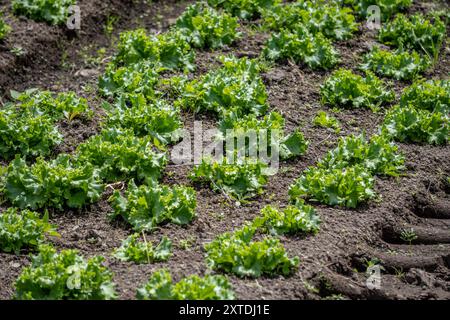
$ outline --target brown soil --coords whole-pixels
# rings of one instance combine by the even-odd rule
[[[407,169],[404,176],[397,178],[377,178],[376,190],[381,197],[354,210],[315,205],[323,221],[320,232],[314,236],[292,236],[280,238],[291,256],[300,256],[300,269],[291,277],[263,277],[256,280],[228,276],[239,299],[321,299],[325,298],[364,299],[450,299],[449,187],[444,181],[450,174],[450,145],[436,147],[427,145],[399,144],[406,158]],[[204,260],[203,245],[220,233],[232,230],[259,214],[259,209],[268,204],[284,207],[288,201],[287,189],[307,166],[314,165],[336,142],[339,137],[364,131],[369,135],[375,133],[384,116],[384,110],[374,113],[369,110],[343,110],[333,115],[342,123],[342,131],[338,135],[312,125],[312,121],[318,110],[325,109],[320,103],[319,88],[330,72],[319,72],[287,63],[277,64],[262,76],[268,88],[270,106],[285,115],[288,132],[299,126],[311,144],[306,156],[283,163],[280,172],[271,178],[264,195],[247,204],[237,205],[205,187],[197,186],[197,217],[193,223],[185,227],[166,225],[148,237],[156,241],[163,235],[169,236],[175,244],[173,257],[166,263],[143,265],[119,262],[111,258],[110,254],[132,231],[121,222],[110,222],[106,216],[111,209],[107,201],[111,191],[106,192],[101,201],[82,210],[52,214],[51,222],[57,225],[62,238],[50,240],[59,249],[76,248],[85,256],[104,255],[113,273],[121,299],[133,299],[137,287],[143,284],[154,270],[161,267],[168,267],[176,279],[191,274],[204,274],[208,272]],[[67,141],[54,152],[71,152],[81,142],[98,131],[101,116],[100,101],[96,93],[97,79],[110,55],[114,53],[114,42],[121,31],[141,27],[156,31],[164,31],[191,1],[164,1],[147,4],[129,0],[80,0],[83,27],[78,33],[69,32],[63,27],[54,27],[13,16],[8,2],[0,6],[13,30],[5,42],[0,44],[0,88],[3,101],[8,100],[9,89],[21,90],[34,87],[59,91],[72,90],[87,98],[97,115],[92,119],[59,124]],[[244,26],[245,37],[234,46],[214,52],[198,52],[196,76],[218,65],[215,58],[221,54],[233,53],[239,56],[257,56],[268,36]],[[0,253],[0,299],[10,299],[14,293],[14,282],[23,267],[29,263],[28,252],[17,255]],[[342,57],[341,67],[356,69],[361,57],[376,41],[376,35],[362,28],[354,39],[335,44]],[[367,261],[377,258],[384,268],[380,289],[368,290],[366,273]],[[163,183],[193,185],[187,177],[191,168],[168,165],[163,179]],[[444,45],[436,69],[427,73],[427,78],[446,78],[450,71],[450,49]],[[398,240],[403,229],[418,229],[419,238],[410,244]],[[185,125],[190,130],[193,118],[205,120],[209,128],[216,120],[211,116],[185,114]],[[103,28],[109,16],[120,17],[111,36],[107,36]],[[417,1],[410,11],[427,11],[440,2]],[[93,56],[102,47],[106,48],[106,57],[98,63],[83,58],[83,53]],[[407,83],[391,82],[398,96]],[[18,57],[9,51],[14,47],[22,47],[23,54]]]

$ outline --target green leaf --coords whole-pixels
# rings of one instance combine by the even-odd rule
[[[320,92],[321,100],[324,105],[330,105],[331,107],[354,108],[374,108],[393,100],[395,96],[392,90],[386,90],[384,83],[368,70],[365,77],[352,73],[352,71],[344,69],[340,69],[333,72],[325,81],[321,86]]]
[[[294,205],[289,205],[282,211],[278,210],[270,205],[265,207],[261,211],[261,216],[254,219],[253,226],[264,231],[274,235],[305,233],[311,233],[316,234],[319,230],[319,226],[321,222],[320,218],[313,207],[305,204],[303,200],[299,199]]]
[[[329,169],[343,169],[350,166],[361,165],[373,174],[381,175],[398,176],[401,171],[405,169],[404,164],[404,157],[398,151],[398,147],[385,135],[374,135],[368,142],[363,134],[356,136],[352,135],[339,139],[338,146],[334,149],[328,152],[318,163],[318,168]]]
[[[449,134],[450,120],[447,114],[437,111],[422,110],[414,105],[406,105],[404,106],[395,106],[387,113],[381,130],[385,134],[392,137],[397,140],[403,142],[407,142],[426,143],[438,145],[447,143],[449,139]]]
[[[261,16],[262,11],[265,9],[270,9],[281,2],[281,0],[207,0],[208,4],[213,7],[222,8],[224,11],[242,19],[249,20],[255,19]]]
[[[281,140],[280,147],[280,155],[282,159],[287,159],[305,154],[308,147],[308,141],[304,137],[302,133],[298,129],[292,133]]]
[[[344,3],[352,5],[354,9],[360,16],[365,17],[371,13],[366,11],[370,6],[374,5],[378,6],[381,14],[382,21],[386,21],[396,13],[400,11],[404,11],[406,8],[410,7],[413,1],[411,0],[344,0]]]
[[[321,33],[312,34],[304,25],[298,24],[294,30],[282,29],[279,33],[273,34],[271,38],[267,41],[266,46],[263,51],[263,55],[269,60],[278,61],[291,59],[299,64],[303,63],[313,69],[321,69],[328,70],[335,66],[339,60],[337,51],[333,47],[332,42]]]
[[[203,158],[201,164],[194,168],[190,176],[193,181],[205,182],[209,182],[212,188],[216,191],[221,191],[231,197],[241,200],[253,197],[263,192],[263,188],[267,183],[268,179],[266,171],[268,166],[262,162],[252,159],[247,159],[242,163],[228,164],[226,157],[219,161]]]
[[[364,70],[370,70],[380,75],[393,78],[399,80],[409,80],[417,78],[422,73],[432,64],[427,56],[420,56],[415,50],[411,53],[404,51],[391,52],[386,50],[383,50],[376,46],[364,57],[364,62],[360,67]]]
[[[281,274],[287,276],[293,273],[298,266],[299,262],[299,257],[289,258],[283,246],[277,238],[266,237],[259,241],[251,241],[257,229],[253,226],[246,225],[232,233],[228,232],[218,236],[215,240],[205,245],[206,255],[206,262],[209,268],[235,274],[241,277],[259,277],[265,274],[270,275]]]
[[[2,16],[3,14],[4,13],[0,12],[0,41],[2,41],[7,35],[11,30],[11,27],[4,21]],[[13,94],[12,89],[11,91],[11,97]]]
[[[19,211],[21,210],[14,208],[9,208],[0,214],[0,251],[7,252],[13,252],[18,254],[22,248],[28,248],[33,249],[45,241],[45,236],[59,236],[54,225],[48,224],[48,214],[47,210],[42,220],[37,212],[26,210]]]
[[[189,6],[179,18],[176,23],[176,27],[190,44],[195,47],[216,49],[233,43],[241,34],[237,31],[238,25],[238,20],[226,13],[220,13],[212,8],[201,2]]]
[[[108,112],[108,117],[104,127],[115,127],[125,129],[131,129],[135,135],[140,137],[149,136],[158,140],[162,144],[167,144],[176,142],[180,137],[179,132],[182,128],[182,124],[180,114],[180,110],[170,105],[166,102],[162,100],[149,101],[141,94],[136,95],[121,96],[112,109]]]
[[[56,25],[59,24],[64,24],[67,20],[69,13],[69,6],[74,5],[76,1],[74,0],[13,0],[12,5],[13,10],[15,14],[19,15],[23,15],[36,21],[44,21],[50,24]]]
[[[151,242],[147,242],[144,237],[144,240],[140,240],[140,234],[137,233],[132,235],[123,241],[121,246],[113,252],[113,256],[118,259],[122,261],[131,261],[137,263],[149,263],[165,261],[169,259],[171,255],[172,243],[167,237],[163,237],[160,243],[155,248]]]
[[[343,8],[330,2],[326,3],[319,1],[297,1],[299,2],[284,3],[267,9],[263,11],[263,24],[272,30],[278,31],[285,30],[294,31],[299,25],[303,25],[307,30],[313,34],[322,33],[325,37],[339,40],[343,40],[351,38],[354,32],[358,30],[358,25],[355,21],[355,17],[352,14],[352,10],[348,8]]]
[[[319,110],[315,118],[313,120],[313,124],[316,126],[324,128],[330,128],[334,129],[335,134],[340,132],[340,123],[335,117],[328,115],[325,111]]]
[[[137,290],[137,298],[141,300],[230,300],[234,299],[234,294],[229,283],[227,278],[221,275],[207,275],[203,277],[193,275],[183,278],[178,282],[174,284],[168,270],[160,269],[153,273],[148,282],[142,287]]]
[[[374,180],[372,174],[365,168],[361,165],[355,165],[342,168],[330,168],[330,169],[310,167],[304,171],[300,178],[299,177],[289,189],[290,200],[294,202],[302,198],[305,198],[333,206],[338,205],[354,208],[360,203],[368,200],[376,196],[373,190],[374,184]]]
[[[16,292],[15,299],[26,300],[97,300],[116,299],[117,295],[114,289],[114,285],[112,281],[113,275],[107,268],[102,265],[103,258],[98,256],[86,260],[75,250],[62,250],[59,254],[51,245],[40,245],[38,254],[32,257],[32,262],[30,266],[24,268],[15,283]]]
[[[398,48],[413,49],[420,51],[429,56],[430,60],[437,62],[437,58],[441,46],[446,35],[446,26],[438,17],[432,22],[424,17],[420,12],[409,17],[402,14],[398,14],[395,19],[383,25],[379,33],[379,39],[382,43],[393,46]]]
[[[34,164],[30,166],[26,164],[25,160],[18,157],[10,163],[5,179],[5,194],[12,203],[20,208],[29,208],[34,209],[48,207],[52,207],[61,210],[66,206],[70,207],[79,208],[86,204],[98,200],[103,190],[98,171],[93,168],[91,164],[87,164],[74,166],[68,155],[60,154],[55,160],[47,161],[39,157]]]
[[[127,66],[142,62],[148,65],[153,65],[158,68],[157,71],[180,69],[190,71],[194,70],[194,53],[191,49],[190,45],[179,31],[175,30],[165,33],[157,35],[147,35],[146,30],[142,29],[135,29],[137,30],[122,32],[118,45],[118,52],[113,61],[113,63],[116,67]]]
[[[133,130],[128,129],[110,128],[104,130],[98,135],[92,137],[78,147],[75,155],[75,159],[78,164],[89,163],[100,170],[100,176],[103,181],[114,182],[120,181],[129,178],[133,178],[139,181],[143,181],[158,180],[167,162],[165,153],[159,152],[153,144],[153,139],[150,137],[136,137]]]
[[[110,199],[114,211],[112,217],[122,216],[127,222],[131,224],[134,230],[139,231],[152,231],[159,225],[166,222],[171,222],[177,224],[186,224],[192,221],[195,216],[196,200],[196,194],[193,188],[179,186],[169,187],[152,182],[148,185],[142,185],[138,187],[131,181],[124,197],[116,191]]]
[[[181,94],[181,98],[176,102],[176,105],[199,112],[213,111],[221,116],[232,111],[241,116],[250,114],[261,115],[265,113],[268,109],[266,88],[260,76],[260,66],[256,61],[245,58],[238,59],[230,56],[220,58],[223,64],[221,68],[211,71],[197,79],[185,84]]]

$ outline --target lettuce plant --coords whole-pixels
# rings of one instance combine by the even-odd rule
[[[128,66],[116,67],[112,62],[108,65],[104,74],[99,78],[99,90],[102,95],[106,97],[116,97],[126,95],[132,95],[141,94],[149,100],[155,97],[155,88],[158,83],[159,74],[152,64],[144,61],[145,62],[139,62]]]
[[[315,167],[308,167],[289,189],[290,200],[295,202],[302,198],[306,198],[312,201],[317,201],[331,206],[338,205],[354,208],[360,203],[369,200],[375,196],[373,175],[362,164],[348,167],[327,169]]]
[[[298,130],[286,136],[284,130],[285,123],[282,115],[276,112],[271,112],[263,117],[262,119],[258,119],[255,115],[247,115],[240,118],[235,112],[230,112],[225,114],[219,123],[220,133],[218,139],[227,141],[230,136],[243,139],[253,134],[255,137],[254,141],[249,140],[245,146],[247,154],[251,150],[260,150],[260,148],[266,148],[266,154],[273,154],[272,146],[277,148],[280,156],[283,160],[302,155],[306,152],[309,143],[304,137],[302,133]],[[271,141],[273,136],[276,141]]]
[[[241,34],[237,31],[238,26],[238,22],[237,18],[233,17],[226,13],[221,13],[201,2],[189,6],[185,11],[178,19],[176,23],[176,27],[186,39],[191,44],[195,47],[216,49],[233,43]]]
[[[146,181],[158,179],[167,162],[165,153],[160,152],[154,147],[152,138],[147,136],[141,137],[135,136],[133,130],[125,129],[109,128],[111,129],[105,129],[98,135],[93,136],[87,141],[79,145],[76,152],[76,160],[80,165],[88,162],[100,170],[100,176],[103,181],[113,182],[122,180],[128,178],[134,178],[139,181],[146,180]]]
[[[224,67],[209,72],[201,77],[190,82],[186,83],[182,91],[182,98],[178,100],[177,104],[187,109],[191,109],[197,112],[201,112],[212,111],[220,115],[230,111],[234,111],[240,116],[248,114],[262,115],[268,110],[266,88],[260,76],[260,67],[256,61],[245,58],[238,59],[233,57],[220,57]]]
[[[333,129],[335,133],[339,133],[341,129],[340,127],[340,123],[335,117],[331,116],[321,109],[317,114],[313,120],[313,124],[318,127]]]
[[[265,275],[275,275],[279,274],[287,276],[293,273],[298,267],[299,261],[298,257],[290,258],[279,239],[266,236],[261,241],[253,241],[257,228],[246,224],[245,226],[233,232],[227,232],[220,235],[211,242],[205,245],[206,255],[206,262],[209,268],[234,274],[240,277],[249,277],[256,278]]]
[[[104,259],[98,255],[87,260],[78,254],[78,250],[62,250],[59,254],[51,245],[40,245],[38,254],[32,257],[31,265],[24,268],[22,272],[17,279],[15,284],[16,292],[15,298],[21,300],[109,300],[117,298],[113,282],[113,274],[102,264]]]
[[[116,127],[126,129],[130,129],[138,136],[151,136],[156,145],[173,143],[177,141],[181,138],[181,134],[182,124],[179,109],[170,105],[166,102],[160,99],[149,101],[141,94],[126,97],[122,96],[112,105],[104,103],[104,107],[107,109],[108,115],[104,127]]]
[[[184,37],[179,31],[175,30],[165,33],[157,35],[148,35],[144,29],[137,29],[132,31],[127,31],[121,34],[119,42],[117,47],[118,51],[113,61],[117,67],[131,65],[135,63],[142,62],[153,65],[158,72],[166,70],[184,70],[189,71],[195,69],[193,64],[195,55],[191,47]]]
[[[364,70],[370,70],[377,74],[399,80],[411,80],[416,78],[428,68],[431,64],[431,63],[427,56],[422,56],[414,51],[410,53],[406,51],[401,51],[393,52],[381,49],[375,46],[364,58],[363,64],[359,67]]]
[[[160,243],[155,247],[152,243],[145,240],[140,240],[141,235],[139,233],[135,233],[124,240],[119,248],[113,251],[113,256],[118,259],[122,261],[129,262],[129,261],[137,263],[149,263],[166,261],[170,258],[171,254],[172,246],[172,242],[167,237],[163,237]]]
[[[269,9],[282,1],[280,0],[207,0],[208,4],[214,7],[221,8],[225,11],[229,13],[242,19],[248,20],[255,19],[261,16],[261,12],[265,9]]]
[[[415,82],[409,87],[406,88],[402,94],[400,100],[400,106],[406,106],[411,105],[418,109],[424,110],[440,112],[445,115],[450,113],[450,82],[449,78],[444,80],[419,80]]]
[[[48,222],[48,213],[47,211],[42,219],[39,214],[40,213],[28,210],[20,210],[16,208],[9,208],[0,214],[0,250],[7,253],[12,252],[19,254],[21,249],[25,248],[29,249],[33,249],[45,241],[46,236],[59,236],[55,227]]]
[[[283,30],[279,33],[275,34],[268,40],[264,49],[263,54],[267,59],[277,61],[291,59],[297,63],[303,63],[313,69],[329,69],[336,65],[339,61],[337,52],[334,48],[331,41],[320,33],[312,34],[304,25],[298,25],[296,29],[292,31],[288,30]]]
[[[330,205],[339,205],[354,208],[360,203],[375,197],[374,186],[374,175],[398,176],[404,168],[404,157],[398,152],[398,148],[390,139],[389,135],[374,135],[368,142],[363,134],[358,136],[350,136],[340,139],[336,148],[330,151],[318,162],[317,166],[307,168],[289,189],[290,199],[294,202],[304,198]]]
[[[281,210],[269,205],[265,207],[261,210],[261,216],[254,219],[253,224],[256,227],[274,235],[308,233],[318,233],[321,221],[314,208],[310,205],[306,205],[302,199],[299,199],[295,204],[287,206],[285,209]]]
[[[16,154],[24,156],[45,156],[51,153],[54,147],[62,142],[62,135],[58,130],[53,120],[49,115],[43,114],[35,114],[29,111],[19,111],[13,108],[4,108],[0,110],[0,158],[9,159],[13,158]]]
[[[386,21],[391,17],[398,12],[402,11],[411,6],[413,0],[344,0],[344,3],[351,5],[354,9],[361,17],[365,17],[371,13],[366,10],[371,6],[379,6],[380,10],[382,21]]]
[[[328,105],[332,107],[355,108],[374,108],[384,103],[391,102],[394,98],[394,93],[386,88],[383,81],[378,78],[371,72],[366,72],[366,78],[353,73],[349,70],[344,69],[340,69],[333,72],[330,77],[325,80],[320,89],[321,100],[324,105]]]
[[[135,231],[152,231],[159,225],[163,223],[169,222],[181,225],[188,224],[196,215],[195,211],[196,205],[196,194],[195,190],[189,187],[179,186],[170,187],[152,182],[148,185],[142,185],[138,187],[132,180],[123,196],[116,190],[110,199],[114,211],[111,215],[112,219],[121,216],[126,222],[130,224]]]
[[[446,34],[446,28],[444,23],[439,18],[435,18],[433,23],[422,15],[419,13],[408,17],[400,13],[394,20],[387,23],[380,29],[379,40],[383,43],[401,48],[418,50],[423,52],[429,56],[435,63]]]
[[[43,21],[53,25],[64,24],[67,20],[69,13],[69,7],[75,4],[77,0],[13,0],[12,5],[13,10],[15,14],[19,15],[23,15],[27,17],[36,21]]]
[[[86,99],[77,97],[73,92],[55,94],[48,91],[40,91],[35,89],[31,89],[21,93],[12,90],[13,102],[6,104],[0,111],[0,157],[7,159],[13,158],[16,154],[33,157],[49,155],[55,146],[62,142],[62,134],[58,131],[57,122],[64,118],[70,121],[77,117],[83,116],[89,119],[93,114],[88,105]]]
[[[246,161],[229,164],[225,157],[220,161],[215,161],[210,159],[204,158],[200,165],[196,166],[191,173],[190,177],[193,181],[209,183],[214,191],[221,191],[228,196],[241,200],[253,197],[262,193],[264,187],[268,181],[268,166],[260,161],[250,159],[246,159]]]
[[[99,176],[99,172],[92,165],[88,163],[81,165],[74,165],[73,161],[67,154],[60,154],[56,159],[47,161],[42,158],[38,158],[34,164],[30,166],[26,164],[25,160],[19,157],[15,158],[8,167],[5,179],[4,193],[14,206],[21,208],[29,208],[34,209],[46,207],[52,207],[61,210],[65,207],[76,208],[80,208],[99,199],[103,190],[103,186]]]
[[[398,105],[389,110],[385,118],[382,128],[383,133],[390,136],[399,141],[404,142],[426,143],[439,145],[440,144],[444,144],[449,140],[450,130],[449,132],[450,123],[450,119],[448,115],[438,111],[434,111],[432,112],[418,108],[414,105],[409,104],[402,106]]]
[[[136,295],[139,300],[234,300],[234,293],[229,283],[227,278],[221,275],[207,275],[203,277],[192,275],[182,278],[179,282],[174,283],[168,270],[164,269],[159,269],[153,273],[147,283],[138,289]]]
[[[319,161],[317,167],[325,169],[341,169],[355,165],[362,165],[374,175],[398,176],[404,169],[404,156],[399,153],[398,146],[393,143],[386,135],[374,135],[368,141],[363,133],[357,136],[353,135],[345,137],[339,139],[338,146],[329,152]]]
[[[297,29],[299,25],[304,25],[312,34],[322,33],[325,37],[338,40],[343,40],[351,38],[354,32],[358,31],[358,25],[356,22],[351,9],[342,7],[328,3],[309,1],[298,1],[289,3],[281,4],[271,8],[264,10],[263,18],[265,26],[272,30],[281,31],[282,29],[293,30]]]
[[[405,89],[400,99],[400,104],[389,110],[385,118],[381,131],[399,141],[405,142],[426,143],[439,145],[447,142],[449,138],[450,86],[450,81],[446,80],[418,80],[409,87]]]
[[[55,94],[55,93],[48,91],[43,91],[35,89],[30,89],[20,93],[12,90],[12,96],[15,100],[15,108],[20,112],[30,112],[37,115],[40,114],[45,114],[51,116],[55,121],[62,119],[72,120],[77,117],[91,118],[94,112],[89,107],[86,99],[78,97],[74,92],[63,92]]]
[[[11,30],[11,28],[4,20],[2,16],[3,15],[1,11],[0,12],[0,41],[4,39]]]

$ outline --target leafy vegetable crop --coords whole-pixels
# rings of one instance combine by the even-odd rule
[[[262,148],[266,148],[265,154],[270,154],[273,152],[272,147],[277,148],[282,159],[288,159],[297,156],[303,155],[306,151],[308,147],[308,143],[301,132],[298,129],[289,135],[284,135],[284,127],[285,123],[282,115],[276,112],[271,112],[263,117],[262,119],[258,119],[255,115],[249,115],[241,117],[232,112],[225,114],[218,124],[221,132],[218,138],[227,141],[234,137],[242,139],[253,134],[256,139],[249,139],[245,147],[246,156],[252,150],[258,151]],[[272,142],[272,137],[277,140]],[[236,150],[241,152],[244,150]]]
[[[170,273],[164,269],[160,269],[153,273],[148,282],[142,287],[137,290],[137,298],[141,300],[234,300],[234,293],[229,283],[227,278],[221,275],[207,275],[203,277],[193,275],[183,278],[178,283],[173,283]]]
[[[371,52],[364,57],[364,61],[361,67],[364,70],[370,70],[380,75],[393,78],[399,80],[409,80],[417,78],[419,74],[423,73],[431,64],[427,56],[422,57],[418,53],[414,51],[410,53],[406,51],[391,52],[386,50],[383,50],[378,47],[374,47]]]
[[[340,139],[337,147],[326,154],[318,163],[316,167],[308,167],[290,188],[289,195],[294,202],[301,198],[305,198],[331,205],[340,205],[355,208],[358,204],[374,197],[374,175],[398,176],[404,168],[404,157],[398,153],[398,147],[385,135],[375,135],[368,142],[363,134],[358,136],[350,136]]]
[[[4,20],[2,16],[3,16],[2,12],[0,10],[0,41],[4,39],[11,30],[11,28]]]
[[[223,10],[231,14],[240,18],[248,20],[255,19],[261,16],[262,9],[268,9],[281,2],[280,0],[208,0],[208,4],[214,7],[223,8]]]
[[[82,117],[90,118],[93,113],[89,107],[86,99],[77,97],[74,92],[64,92],[56,94],[49,91],[42,91],[35,89],[30,89],[21,93],[13,91],[12,95],[16,102],[16,108],[21,112],[25,112],[29,111],[35,114],[44,113],[50,116],[55,120],[59,120],[64,118],[68,120],[72,120],[77,117]]]
[[[334,117],[329,115],[324,111],[320,110],[317,114],[313,121],[313,125],[320,127],[333,129],[335,133],[339,133],[340,131],[340,122]]]
[[[108,115],[105,127],[115,127],[133,130],[136,136],[150,136],[153,138],[155,145],[166,144],[175,142],[179,140],[181,136],[181,132],[182,124],[179,109],[170,105],[166,102],[162,100],[149,101],[142,95],[133,95],[126,98],[122,96],[114,105],[104,104],[104,106],[108,111]]]
[[[51,236],[59,236],[54,226],[48,223],[48,212],[46,212],[42,220],[37,212],[26,210],[21,211],[16,208],[9,208],[0,214],[0,251],[7,252],[13,252],[19,255],[20,249],[27,248],[33,249],[43,242],[44,242],[46,235]]]
[[[126,95],[131,95],[142,94],[147,100],[151,100],[155,95],[155,87],[158,83],[159,74],[152,64],[144,61],[133,64],[129,66],[116,67],[113,63],[109,64],[104,74],[99,78],[99,90],[102,95],[108,97],[114,97]]]
[[[383,103],[389,102],[394,99],[394,94],[391,90],[386,89],[384,83],[371,72],[366,72],[366,78],[353,73],[349,70],[344,69],[340,69],[333,72],[329,78],[327,78],[321,87],[320,91],[322,103],[333,107],[356,108],[366,107],[373,108],[377,107]]]
[[[187,109],[192,109],[197,112],[213,111],[221,115],[226,112],[233,111],[240,116],[248,114],[262,115],[268,110],[267,99],[267,94],[265,86],[259,74],[260,68],[256,61],[245,58],[238,59],[233,57],[220,57],[224,67],[212,71],[186,84],[182,93],[182,97],[177,103]]]
[[[409,49],[421,50],[429,56],[431,60],[436,61],[441,46],[445,36],[446,36],[446,28],[444,23],[439,18],[435,18],[433,23],[425,18],[422,14],[418,14],[408,17],[400,13],[394,20],[387,23],[380,31],[379,36],[379,40],[383,43],[397,47]]]
[[[35,114],[30,111],[21,112],[12,108],[2,108],[0,111],[0,157],[7,159],[11,159],[17,154],[28,156],[48,155],[57,144],[61,143],[62,137],[54,123],[54,120],[49,116],[45,114]]]
[[[195,216],[196,200],[196,195],[195,190],[189,187],[177,186],[172,187],[161,185],[154,183],[147,185],[136,186],[133,180],[129,184],[128,189],[123,197],[117,190],[110,199],[114,211],[111,215],[111,218],[121,217],[132,226],[135,231],[152,231],[159,225],[165,222],[170,222],[181,225],[190,223]]]
[[[185,11],[178,19],[176,23],[176,28],[185,36],[187,41],[195,47],[202,48],[209,48],[216,49],[233,43],[240,35],[237,30],[238,26],[238,20],[226,13],[221,13],[203,3],[196,3],[196,4],[189,6]]]
[[[172,246],[172,242],[167,237],[163,237],[160,242],[155,248],[151,242],[147,242],[144,237],[144,241],[140,240],[140,234],[137,233],[130,236],[122,242],[121,246],[113,252],[114,257],[122,261],[131,261],[137,263],[150,263],[157,262],[166,261],[170,258],[171,254]]]
[[[113,275],[107,268],[102,265],[103,258],[98,256],[92,258],[88,260],[79,255],[77,250],[63,250],[59,253],[52,247],[48,245],[40,245],[38,255],[32,257],[32,261],[31,266],[25,267],[16,281],[16,298],[23,300],[109,300],[117,297],[112,280]]]
[[[365,17],[372,12],[367,12],[368,6],[378,6],[380,10],[381,18],[382,16],[382,21],[386,21],[395,14],[407,8],[412,4],[413,0],[344,0],[345,3],[351,5],[354,9],[360,16]]]
[[[165,154],[157,151],[152,142],[152,138],[147,136],[141,137],[134,136],[134,132],[129,129],[122,129],[112,128],[103,130],[100,135],[93,136],[86,142],[81,144],[77,149],[76,160],[81,166],[84,163],[90,163],[100,170],[100,177],[105,181],[109,181],[113,182],[122,180],[125,178],[134,178],[137,180],[157,180],[165,166],[167,161]]]
[[[13,91],[12,95],[15,99],[14,103],[8,103],[0,111],[0,157],[7,159],[13,158],[17,154],[24,156],[44,156],[50,154],[53,147],[62,142],[62,136],[59,132],[55,122],[63,118],[70,120],[82,115],[89,117],[93,114],[89,108],[86,100],[82,98],[78,98],[73,92],[61,93],[57,95],[47,91],[39,91],[35,89],[31,89],[21,93]]]
[[[17,207],[35,209],[45,207],[53,207],[57,209],[62,210],[65,206],[73,208],[79,208],[86,204],[91,203],[99,199],[103,189],[98,171],[89,163],[75,166],[69,156],[65,154],[61,154],[56,159],[49,161],[40,158],[31,166],[27,165],[24,159],[17,157],[13,160],[9,166],[6,174],[4,192],[8,199]]]
[[[418,80],[409,87],[405,89],[400,99],[400,105],[394,107],[388,111],[382,129],[384,133],[399,141],[406,142],[410,142],[436,144],[445,144],[449,139],[449,132],[450,120],[449,116],[450,108],[450,80]]]
[[[409,87],[405,89],[400,99],[400,106],[406,106],[411,105],[418,109],[441,112],[445,115],[450,113],[450,80],[446,79],[447,80],[420,80],[415,82]]]
[[[74,5],[76,1],[74,0],[13,0],[12,5],[13,10],[15,14],[19,15],[23,15],[34,20],[39,21],[44,21],[53,25],[62,24],[66,22],[69,14],[69,6]]]
[[[228,232],[218,236],[215,240],[205,245],[206,255],[206,262],[209,268],[235,274],[241,277],[259,277],[265,274],[270,275],[281,274],[286,276],[292,274],[298,266],[299,262],[299,257],[289,258],[285,249],[278,238],[266,237],[260,241],[252,241],[256,231],[256,227],[247,225],[231,233]]]
[[[262,216],[255,218],[252,225],[267,232],[274,235],[305,233],[312,233],[314,234],[318,232],[321,220],[312,206],[305,204],[301,199],[293,205],[290,205],[281,211],[270,205],[263,208],[261,211]]]
[[[383,133],[393,137],[397,140],[403,142],[411,142],[435,144],[444,144],[448,141],[449,137],[450,118],[441,112],[431,112],[426,110],[422,110],[410,104],[411,105],[399,106],[393,107],[386,115],[382,129]]]
[[[320,33],[313,34],[307,30],[307,28],[299,24],[296,29],[292,31],[287,30],[283,30],[279,33],[274,35],[268,40],[264,49],[263,54],[267,59],[276,61],[290,59],[294,60],[297,63],[303,63],[313,69],[329,69],[338,63],[338,54],[334,48],[330,40]]]
[[[398,176],[401,171],[404,170],[404,157],[398,152],[398,148],[387,136],[381,135],[375,135],[368,141],[363,134],[356,136],[352,135],[344,138],[340,138],[337,147],[326,154],[318,163],[318,168],[329,169],[341,169],[355,165],[362,165],[373,174],[378,175]]]
[[[282,29],[295,30],[301,25],[305,26],[307,30],[313,34],[322,33],[325,37],[338,40],[343,40],[351,38],[354,32],[358,30],[358,25],[356,22],[351,9],[342,7],[328,3],[305,1],[299,1],[297,2],[287,3],[275,6],[264,11],[263,17],[264,21],[264,25],[268,26],[271,30],[281,31]]]
[[[204,182],[209,182],[214,191],[221,191],[231,197],[241,200],[255,196],[262,193],[263,187],[267,184],[268,178],[268,167],[266,164],[254,159],[247,159],[241,163],[228,164],[227,159],[223,158],[220,162],[204,158],[199,166],[194,167],[190,177],[193,181]]]
[[[145,29],[138,29],[125,32],[120,35],[120,40],[117,47],[118,52],[113,61],[116,66],[130,65],[139,62],[145,62],[154,65],[157,71],[170,70],[193,70],[194,53],[189,44],[181,33],[175,30],[170,32],[157,35],[147,35]]]
[[[372,175],[366,168],[361,165],[356,165],[339,169],[327,169],[311,167],[306,169],[301,176],[289,189],[289,194],[292,201],[296,201],[300,198],[306,198],[333,206],[338,205],[354,208],[360,203],[372,198],[375,196],[373,189],[374,180]]]

